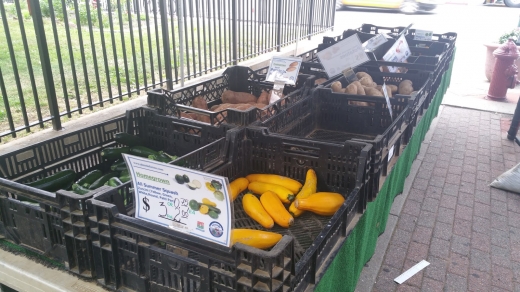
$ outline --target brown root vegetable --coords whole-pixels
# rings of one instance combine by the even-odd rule
[[[387,84],[387,88],[390,88],[393,95],[394,94],[398,92],[398,87],[395,85],[391,84]]]
[[[192,101],[192,106],[201,109],[208,110],[208,106],[206,100],[201,96],[196,96]]]
[[[357,95],[366,95],[365,91],[363,87],[359,81],[355,81],[351,83],[354,84],[357,88]]]
[[[256,106],[249,104],[240,104],[235,107],[234,108],[234,109],[244,111],[254,107]]]
[[[392,92],[389,86],[390,85],[386,85],[386,89],[388,96],[388,97],[392,97]],[[384,96],[383,85],[377,85],[376,88],[379,92],[380,91]]]
[[[181,118],[185,118],[190,119],[197,120],[197,118],[196,114],[193,113],[181,112],[180,115]]]
[[[373,82],[371,87],[377,87],[378,86],[377,83]]]
[[[373,103],[364,102],[358,101],[349,101],[349,104],[352,105],[363,106],[367,106],[367,107],[371,105],[373,106]]]
[[[365,87],[365,91],[366,95],[371,96],[384,96],[382,92],[381,92],[375,88],[371,87]]]
[[[331,84],[331,88],[333,92],[343,92],[342,83],[340,81],[336,81]]]
[[[255,103],[259,103],[261,104],[268,105],[269,103],[270,95],[270,91],[268,91],[262,90],[262,92],[258,99]],[[252,102],[247,102],[250,103]]]
[[[398,90],[399,94],[406,95],[410,95],[414,90],[412,84],[412,82],[408,80],[403,80],[399,85]]]
[[[319,85],[327,81],[327,79],[325,78],[320,78],[315,80],[315,85]]]
[[[222,102],[225,103],[238,104],[242,104],[250,102],[257,102],[257,97],[249,93],[241,92],[236,92],[229,90],[227,90],[222,93]]]
[[[344,92],[347,94],[357,95],[357,90],[358,92],[357,86],[354,84],[353,83],[349,84],[345,89]]]
[[[373,81],[371,76],[368,73],[364,72],[358,72],[357,74],[356,72],[356,77],[359,79],[365,78],[366,77]]]
[[[364,77],[359,80],[359,81],[363,86],[372,87],[374,83],[371,78],[372,77]]]

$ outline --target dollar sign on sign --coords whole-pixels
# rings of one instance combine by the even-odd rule
[[[150,205],[148,203],[149,199],[146,197],[144,197],[143,200],[143,202],[145,206],[143,206],[143,208],[147,213],[150,209]]]

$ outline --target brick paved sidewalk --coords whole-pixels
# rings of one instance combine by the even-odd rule
[[[520,291],[520,195],[489,188],[489,183],[502,173],[520,162],[520,147],[506,139],[509,116],[459,108],[445,107],[441,114],[426,153],[400,215],[372,291]],[[392,280],[424,258],[431,264],[401,285]]]

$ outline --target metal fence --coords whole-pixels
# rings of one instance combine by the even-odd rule
[[[117,103],[156,87],[172,88],[173,84],[211,72],[267,52],[277,50],[286,45],[332,28],[334,21],[334,0],[96,0],[15,0],[12,4],[5,0],[0,0],[0,93],[5,107],[0,109],[0,139],[7,136],[16,137],[20,131],[30,132],[33,127],[46,127],[50,125],[56,130],[60,129],[63,120],[104,106],[108,103]]]

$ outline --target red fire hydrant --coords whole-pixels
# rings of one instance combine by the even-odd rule
[[[520,54],[514,41],[510,38],[507,42],[496,49],[493,53],[497,60],[496,61],[491,79],[491,83],[489,88],[487,97],[496,100],[501,100],[506,98],[507,90],[509,88],[515,88],[517,79],[518,69],[514,62],[519,58]]]

